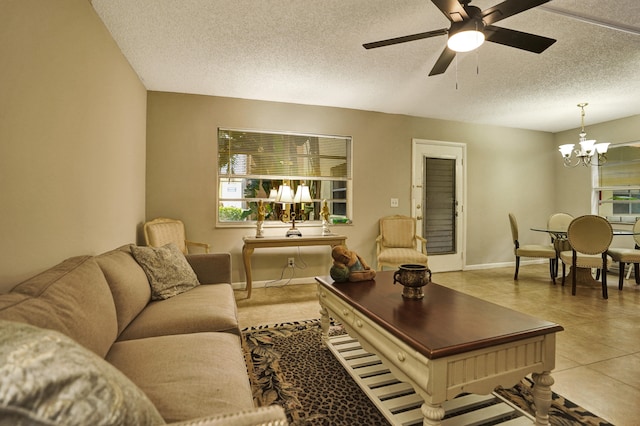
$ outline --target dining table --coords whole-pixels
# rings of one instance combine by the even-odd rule
[[[579,285],[590,286],[594,285],[599,286],[600,284],[592,275],[590,268],[583,268],[577,267],[575,272],[571,269],[565,279],[569,280],[569,283],[572,279],[572,274],[576,273],[576,283]],[[532,231],[545,232],[553,236],[556,249],[559,247],[563,247],[568,250],[571,249],[568,241],[567,230],[551,229],[547,227],[538,227],[534,228],[530,228]],[[613,236],[625,236],[640,235],[632,230],[627,230],[613,229]]]

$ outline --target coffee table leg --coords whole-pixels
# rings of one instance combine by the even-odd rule
[[[533,373],[532,376],[534,382],[533,395],[536,412],[536,425],[549,425],[549,411],[552,401],[552,395],[551,386],[554,382],[554,380],[548,371],[541,373]]]
[[[424,417],[423,425],[436,426],[441,425],[441,421],[445,414],[445,410],[440,404],[434,405],[425,402],[421,407],[421,411]]]

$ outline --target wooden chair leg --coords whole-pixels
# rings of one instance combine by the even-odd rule
[[[619,282],[618,284],[619,290],[622,290],[623,288],[624,279],[625,263],[623,262],[619,262]]]
[[[640,285],[640,263],[635,263],[634,266],[634,273],[635,277],[636,285]]]
[[[607,278],[607,254],[605,251],[602,255],[603,260],[602,275],[602,287],[603,297],[604,299],[608,299]]]
[[[562,281],[561,285],[563,286],[565,285],[566,267],[565,263],[563,261],[562,263]]]
[[[554,259],[550,259],[549,262],[550,274],[552,281],[554,285],[556,284],[555,279],[555,270],[556,268],[554,263]]]
[[[518,256],[516,256],[515,272],[514,276],[514,280],[517,280],[518,278],[519,265],[520,261],[520,257]]]

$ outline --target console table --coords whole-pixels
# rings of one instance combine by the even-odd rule
[[[345,245],[347,237],[343,235],[333,235],[323,236],[317,235],[315,236],[289,237],[269,237],[259,238],[251,236],[247,236],[243,237],[243,243],[242,253],[244,268],[246,276],[246,284],[247,298],[251,298],[252,284],[251,256],[256,248],[269,248],[288,247],[311,246],[318,246],[327,245],[333,247],[339,245]]]
[[[424,401],[421,408],[424,425],[440,425],[445,412],[442,404],[462,393],[489,394],[499,385],[510,387],[531,372],[534,382],[533,394],[536,410],[535,425],[549,425],[548,412],[551,402],[551,386],[553,382],[550,372],[555,366],[555,334],[563,329],[560,325],[530,316],[433,283],[424,286],[425,297],[419,300],[402,298],[402,286],[393,284],[393,271],[377,272],[375,280],[358,282],[336,283],[329,277],[317,277],[323,335],[327,342],[330,316],[341,322],[351,336],[357,339],[365,350],[378,356],[386,367],[398,378],[411,384]]]

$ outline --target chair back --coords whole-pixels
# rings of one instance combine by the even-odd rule
[[[569,225],[574,218],[573,216],[566,213],[555,213],[550,216],[547,223],[548,229],[552,230],[561,231],[565,231],[568,229]]]
[[[592,255],[604,253],[610,246],[613,236],[613,231],[610,223],[602,217],[594,215],[585,215],[574,219],[570,224],[568,228],[568,240],[573,249],[579,252]]]
[[[144,233],[146,244],[152,247],[161,247],[169,243],[174,243],[183,253],[187,253],[185,238],[185,228],[183,222],[179,220],[166,218],[157,218],[144,224]]]
[[[518,240],[518,227],[516,219],[513,213],[509,213],[509,217],[512,237],[515,244]]]
[[[416,219],[411,217],[400,215],[382,217],[379,222],[380,228],[380,234],[382,237],[382,245],[385,247],[400,248],[415,248],[416,244]]]

